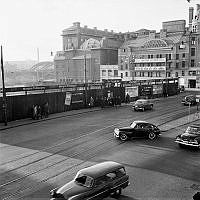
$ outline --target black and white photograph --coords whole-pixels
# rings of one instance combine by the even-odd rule
[[[0,189],[0,200],[200,200],[200,0],[42,0],[0,0]]]

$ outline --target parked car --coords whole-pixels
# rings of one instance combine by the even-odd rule
[[[138,99],[133,106],[133,108],[135,111],[139,111],[139,110],[143,111],[148,110],[152,110],[153,108],[153,104],[150,100],[144,99]]]
[[[115,128],[114,131],[114,137],[118,138],[123,141],[125,141],[132,138],[148,138],[152,140],[156,138],[159,135],[161,135],[161,133],[160,129],[156,126],[152,124],[145,121],[133,121],[135,122],[131,123],[129,127]]]
[[[190,105],[188,104],[192,105],[196,105],[197,101],[196,103],[196,96],[194,95],[188,95],[184,97],[181,102],[183,105]]]
[[[192,124],[194,125],[189,125],[184,133],[180,134],[176,137],[175,142],[179,144],[180,147],[187,146],[197,147],[200,148],[200,124]]]
[[[64,199],[69,200],[94,200],[101,199],[111,196],[109,195],[117,196],[121,194],[122,189],[126,188],[129,184],[129,177],[126,172],[124,165],[116,162],[111,161],[107,161],[83,169],[78,172],[74,179],[58,189],[55,189],[50,192],[51,196],[51,200],[60,200]]]

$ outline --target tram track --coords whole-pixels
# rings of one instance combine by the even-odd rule
[[[68,148],[57,151],[43,158],[36,160],[35,161],[11,170],[6,172],[6,173],[11,172],[38,162],[45,159],[53,157],[55,154],[66,153],[67,150],[75,151],[75,153],[68,152],[65,156],[70,156],[60,161],[53,164],[32,172],[24,176],[17,179],[14,179],[1,185],[0,186],[1,189],[13,183],[20,182],[26,179],[31,176],[43,171],[49,169],[65,162],[69,159],[79,157],[80,160],[83,160],[77,166],[81,165],[84,163],[88,162],[91,158],[95,157],[97,153],[103,150],[105,150],[106,147],[111,145],[111,147],[117,146],[123,143],[113,143],[113,137],[110,138],[110,132],[107,132],[104,134],[99,135],[99,138],[103,137],[107,140],[99,144],[94,143],[98,138],[96,138],[96,135],[100,132],[129,121],[131,121],[134,119],[127,119],[120,122],[118,122],[109,126],[103,127],[103,128],[80,136],[69,140],[66,140],[60,143],[42,149],[38,152],[33,153],[17,159],[1,164],[1,168],[4,164],[5,165],[10,163],[11,164],[16,161],[19,161],[19,159],[23,159],[27,157],[39,154],[42,151],[47,151],[52,150],[60,146],[65,144],[69,145],[71,142],[71,144],[75,141],[85,138],[86,141],[90,136],[95,136],[95,138],[90,141],[95,144],[92,148],[88,148],[88,144],[86,145],[86,149],[85,151],[83,146],[83,151],[76,152],[76,149],[72,149],[68,145]],[[169,107],[161,112],[152,117],[156,120],[157,117],[157,121],[162,121],[162,123],[166,123],[170,121],[171,121],[178,116],[182,115],[183,111],[187,113],[187,108],[182,110],[174,110],[174,106]],[[51,177],[49,177],[41,181],[43,183],[54,177],[59,175],[74,167],[75,166],[70,166],[72,167],[68,169],[64,169],[60,172]],[[151,114],[153,113],[147,112],[149,113],[145,113],[145,115],[144,120],[148,120],[152,118]],[[9,199],[13,197],[11,196],[17,196],[17,192],[16,195],[12,194],[12,195],[5,198],[3,199]],[[95,154],[90,158],[90,154],[85,154],[87,151],[92,152],[91,154]],[[20,194],[23,190],[27,189],[25,188],[20,187]],[[161,120],[160,114],[162,117],[162,113],[164,115]],[[140,118],[144,115],[142,112]],[[104,136],[107,134],[108,138]],[[80,145],[81,145],[81,140],[79,144]],[[75,146],[78,148],[80,146]],[[92,151],[92,150],[96,150],[97,151]],[[28,187],[28,189],[32,189],[30,188]]]

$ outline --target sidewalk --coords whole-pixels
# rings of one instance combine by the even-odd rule
[[[101,108],[100,107],[97,107],[93,108],[88,108],[77,110],[73,110],[59,113],[51,114],[50,114],[48,118],[38,119],[40,120],[34,120],[30,118],[23,119],[12,121],[7,123],[7,126],[4,125],[4,123],[0,123],[0,131],[12,128],[29,124],[37,123],[43,121],[45,121],[53,119],[65,117],[74,115],[78,115],[84,113],[92,112],[101,110]]]
[[[194,122],[195,123],[200,124],[200,116],[196,115],[196,113],[193,114],[189,115],[188,115],[181,118],[179,118],[175,120],[171,121],[159,126],[159,128],[163,131],[167,131],[174,128],[187,124],[189,124]]]

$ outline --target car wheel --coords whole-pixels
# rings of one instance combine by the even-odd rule
[[[154,132],[150,132],[148,135],[148,137],[150,140],[154,140],[156,138],[156,134]]]
[[[124,133],[121,133],[120,136],[120,140],[124,141],[128,140],[128,136]]]

